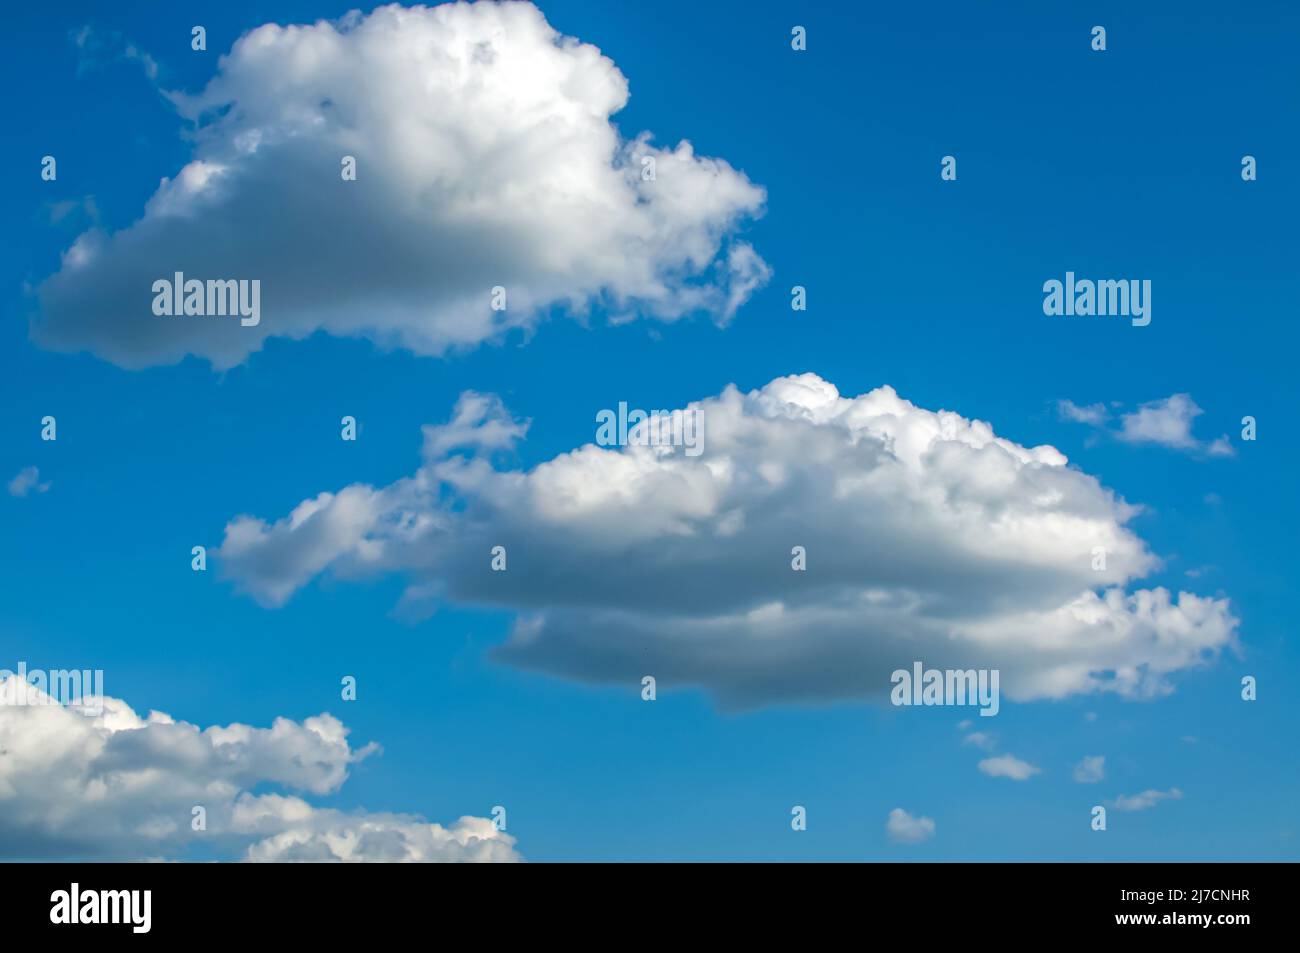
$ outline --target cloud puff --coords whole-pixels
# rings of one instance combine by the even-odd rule
[[[1214,456],[1233,456],[1235,452],[1228,437],[1224,434],[1212,441],[1202,441],[1192,434],[1193,420],[1205,412],[1187,394],[1183,393],[1142,404],[1134,411],[1120,415],[1117,427],[1106,431],[1124,442],[1135,444],[1152,444],[1186,452]],[[1058,412],[1062,419],[1104,429],[1110,418],[1110,413],[1102,403],[1080,407],[1067,399],[1057,403]]]
[[[64,255],[61,270],[40,285],[32,335],[43,346],[60,350],[88,350],[129,369],[174,362],[194,353],[221,369],[240,363],[270,337],[301,339],[321,330],[432,356],[533,327],[553,308],[581,315],[599,307],[619,319],[640,313],[667,321],[701,312],[725,323],[771,271],[736,230],[762,211],[765,193],[725,161],[696,155],[689,142],[656,147],[647,133],[624,140],[611,119],[629,100],[627,79],[597,48],[557,33],[531,3],[479,3],[405,8],[396,5],[303,26],[263,25],[240,38],[198,95],[168,94],[182,116],[195,124],[193,159],[173,177],[163,180],[137,222],[118,232],[86,231]],[[226,317],[156,317],[151,284],[177,272],[193,279],[260,279],[261,322],[249,327]],[[344,155],[357,160],[355,181],[341,178]],[[495,286],[506,289],[505,310],[492,309]]]
[[[1132,796],[1121,795],[1111,802],[1113,808],[1120,811],[1131,812],[1145,810],[1153,807],[1165,800],[1178,800],[1183,797],[1183,793],[1177,787],[1164,791],[1149,789]]]
[[[1017,758],[1010,754],[1002,755],[981,760],[978,765],[979,771],[991,777],[1003,777],[1018,781],[1023,781],[1039,773],[1041,769]]]
[[[29,493],[34,492],[43,494],[49,490],[52,485],[48,482],[41,483],[38,467],[30,466],[21,470],[7,485],[7,489],[10,495],[19,498],[26,497]]]
[[[410,579],[404,602],[427,609],[442,603],[514,609],[517,624],[497,657],[514,664],[595,683],[637,684],[649,672],[662,687],[702,686],[729,708],[805,700],[884,698],[893,671],[921,660],[930,667],[999,669],[1001,691],[1016,701],[1102,691],[1143,698],[1171,691],[1170,674],[1205,663],[1235,641],[1236,621],[1226,600],[1124,586],[1157,564],[1145,545],[1125,524],[1136,511],[1049,446],[1026,448],[997,436],[989,424],[914,406],[886,386],[851,399],[814,374],[779,379],[746,395],[732,387],[692,406],[705,423],[702,455],[667,446],[581,447],[527,470],[501,469],[474,448],[452,456],[427,452],[416,474],[381,488],[357,484],[309,498],[277,521],[242,515],[229,522],[219,554],[224,573],[265,606],[280,606],[318,573],[350,578],[397,572]],[[476,419],[495,445],[509,430],[496,403]],[[447,432],[461,432],[461,410],[451,429],[426,429],[426,450],[445,450]],[[491,571],[489,552],[499,544],[508,551],[508,571]],[[792,571],[791,549],[806,547],[807,571]],[[1094,547],[1108,550],[1105,570],[1092,571]]]
[[[197,844],[248,860],[437,861],[518,860],[513,840],[484,818],[464,817],[447,828],[410,815],[354,813],[318,808],[295,795],[251,792],[267,784],[323,796],[338,790],[352,765],[374,751],[376,746],[350,747],[345,726],[327,713],[298,722],[278,717],[269,729],[239,724],[201,728],[153,710],[143,719],[123,701],[105,696],[98,716],[53,704],[39,689],[27,689],[26,704],[0,703],[0,850],[11,859],[106,859],[179,858]],[[0,684],[0,697],[16,698],[19,677],[12,675]],[[194,806],[206,809],[206,831],[192,830]]]
[[[424,452],[427,457],[438,457],[450,450],[471,448],[491,450],[509,448],[525,436],[529,425],[527,421],[519,422],[512,419],[500,398],[495,395],[466,391],[459,396],[451,421],[443,425],[423,427]]]
[[[1104,779],[1105,775],[1104,764],[1105,760],[1104,756],[1085,756],[1073,770],[1073,777],[1076,782],[1083,783],[1095,783]]]
[[[914,817],[902,808],[896,808],[890,811],[886,824],[886,831],[889,838],[895,842],[911,844],[919,843],[932,838],[936,830],[936,823],[929,817]]]
[[[1176,394],[1167,398],[1142,404],[1139,409],[1120,418],[1120,439],[1132,443],[1151,443],[1175,449],[1207,452],[1212,455],[1231,455],[1233,450],[1225,434],[1209,444],[1204,444],[1191,434],[1193,420],[1204,412],[1188,394]]]
[[[1065,420],[1097,426],[1104,424],[1109,418],[1109,413],[1105,405],[1100,403],[1084,406],[1077,405],[1068,399],[1058,401],[1057,405],[1060,416]]]

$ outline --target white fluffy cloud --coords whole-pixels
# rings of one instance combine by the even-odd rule
[[[416,816],[381,813],[351,814],[335,810],[315,809],[298,798],[267,794],[257,798],[245,796],[235,805],[232,821],[237,830],[261,837],[248,847],[244,859],[254,862],[515,862],[521,859],[514,849],[514,838],[498,830],[489,818],[465,816],[445,828]]]
[[[703,454],[692,457],[671,446],[581,447],[526,471],[496,468],[477,448],[450,455],[447,432],[466,445],[465,421],[476,418],[492,445],[509,429],[503,408],[472,394],[448,428],[426,428],[426,455],[415,475],[380,489],[358,484],[311,497],[278,521],[243,515],[229,522],[220,554],[224,571],[261,603],[277,607],[320,572],[345,578],[399,571],[411,581],[404,601],[427,608],[441,601],[514,609],[518,623],[497,656],[514,664],[592,682],[636,684],[649,672],[665,687],[702,686],[728,707],[787,701],[885,697],[891,672],[920,660],[932,668],[999,668],[1003,694],[1021,700],[1102,691],[1143,698],[1171,691],[1170,675],[1210,660],[1235,641],[1236,621],[1226,600],[1126,586],[1158,562],[1126,523],[1136,511],[1048,445],[1028,449],[996,435],[988,423],[915,407],[886,386],[851,399],[814,374],[778,379],[746,395],[733,388],[696,404],[704,422]],[[508,571],[491,572],[488,553],[497,544],[508,548]],[[807,571],[791,570],[793,546],[806,547]],[[1105,570],[1092,570],[1094,548],[1108,551]]]
[[[765,193],[724,160],[697,156],[689,143],[657,147],[646,133],[624,140],[610,118],[628,102],[628,81],[597,48],[557,33],[531,3],[478,3],[406,8],[396,5],[303,26],[264,25],[238,39],[202,93],[169,95],[183,118],[195,122],[194,156],[175,176],[163,180],[137,222],[116,233],[90,229],[65,253],[61,270],[42,284],[32,337],[55,350],[87,350],[130,368],[169,363],[194,353],[221,369],[240,363],[269,337],[303,338],[319,330],[431,355],[496,338],[511,328],[532,328],[552,307],[583,315],[596,306],[618,319],[642,313],[668,321],[701,311],[724,323],[771,272],[761,258],[735,234],[745,221],[761,213]],[[179,272],[196,279],[260,279],[261,323],[253,328],[224,317],[158,317],[152,313],[152,283]],[[343,156],[356,157],[356,181],[341,179]],[[506,311],[491,308],[493,287],[506,288]]]
[[[105,697],[101,714],[93,716],[49,702],[45,694],[29,688],[25,704],[16,704],[18,676],[10,675],[0,688],[0,769],[0,848],[7,859],[132,859],[178,857],[196,845],[216,848],[222,854],[249,860],[430,861],[517,861],[513,840],[484,818],[465,817],[446,828],[415,816],[322,809],[293,794],[251,792],[266,784],[318,795],[334,793],[347,777],[349,767],[375,750],[375,746],[351,747],[343,724],[327,713],[298,722],[278,717],[269,729],[239,724],[201,728],[153,710],[143,719],[122,700]],[[192,830],[193,807],[206,809],[206,831]]]
[[[890,811],[886,824],[886,832],[890,839],[896,842],[912,844],[922,842],[933,837],[936,830],[936,823],[929,817],[914,817],[902,808],[896,808]]]
[[[998,756],[984,759],[979,762],[978,767],[981,772],[991,777],[1001,777],[1019,781],[1024,781],[1041,772],[1039,768],[1010,754],[1005,754]]]

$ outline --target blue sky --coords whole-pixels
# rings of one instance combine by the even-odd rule
[[[604,307],[577,321],[557,307],[535,326],[440,356],[319,331],[303,340],[275,339],[228,370],[199,357],[129,370],[92,353],[58,353],[29,339],[42,305],[32,290],[60,269],[60,255],[94,223],[114,232],[138,220],[151,194],[193,157],[188,125],[158,90],[201,91],[236,38],[255,27],[341,17],[348,3],[68,4],[14,11],[1,62],[12,140],[0,157],[9,192],[1,238],[5,317],[0,332],[0,479],[36,465],[48,492],[0,496],[5,597],[0,603],[0,666],[102,667],[107,694],[200,726],[300,720],[327,710],[384,752],[352,766],[349,780],[313,805],[417,814],[439,823],[505,805],[519,852],[529,860],[1297,860],[1297,650],[1291,637],[1296,498],[1285,486],[1297,458],[1294,372],[1300,89],[1293,70],[1300,11],[1279,1],[1231,11],[1206,3],[892,7],[764,2],[642,5],[574,2],[540,4],[553,28],[599,48],[627,78],[631,99],[612,119],[625,139],[649,129],[661,145],[689,139],[697,155],[721,157],[766,191],[764,210],[728,231],[757,250],[772,272],[725,327],[703,315],[612,323]],[[919,407],[990,422],[998,435],[1028,448],[1048,443],[1141,511],[1128,526],[1164,564],[1127,585],[1229,599],[1241,650],[1171,675],[1174,692],[1147,701],[1094,692],[1003,705],[993,724],[997,747],[1041,769],[1026,781],[987,776],[976,764],[989,754],[963,741],[963,709],[897,709],[866,698],[727,709],[706,688],[662,686],[654,704],[641,702],[638,684],[596,685],[494,660],[517,615],[508,608],[447,603],[421,621],[394,613],[410,574],[314,577],[279,608],[248,598],[215,561],[207,574],[190,572],[190,547],[219,548],[227,522],[244,513],[272,522],[323,490],[394,484],[418,467],[422,425],[446,422],[463,390],[496,394],[531,425],[506,465],[524,471],[592,441],[595,411],[611,406],[669,407],[811,371],[852,397],[886,384]],[[1153,322],[1044,316],[1042,283],[1065,274],[1152,280]],[[1232,456],[1120,439],[1121,415],[1181,393],[1196,401],[1195,438],[1230,437]],[[1183,794],[1144,811],[1113,811],[1105,834],[1088,829],[1091,805],[1171,787]],[[936,835],[920,844],[891,841],[884,820],[896,807],[934,820]],[[1062,419],[1060,400],[1111,408],[1104,428]],[[86,25],[111,42],[95,63],[69,38]],[[1105,756],[1104,780],[1080,785],[1072,768],[1093,755]],[[361,422],[358,442],[337,439],[343,414]],[[1258,677],[1259,701],[1239,699],[1241,676]],[[340,676],[358,678],[358,700],[339,700]],[[40,441],[40,419],[58,417],[58,442]],[[193,24],[206,25],[208,52],[189,49]],[[791,806],[808,807],[808,830],[790,830]],[[40,157],[57,156],[58,180],[41,181]],[[941,156],[957,157],[958,180],[940,181]],[[794,284],[808,288],[808,311],[789,308]],[[1089,49],[1092,25],[1106,26],[1107,51]],[[790,50],[793,25],[807,26],[808,50]],[[1258,181],[1241,180],[1245,154],[1258,157]],[[1258,420],[1258,440],[1239,440],[1244,415]],[[125,43],[158,64],[153,81]]]

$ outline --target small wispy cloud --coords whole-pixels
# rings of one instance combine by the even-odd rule
[[[1104,779],[1105,773],[1104,765],[1105,761],[1104,756],[1085,756],[1073,770],[1073,779],[1079,783],[1095,783]]]
[[[1057,401],[1057,410],[1062,419],[1098,427],[1102,426],[1109,418],[1109,413],[1105,405],[1100,403],[1084,406],[1077,405],[1067,399]]]
[[[66,221],[73,221],[84,223],[98,224],[100,220],[99,210],[93,196],[87,196],[79,200],[70,199],[48,203],[45,208],[45,214],[50,225],[57,225]]]
[[[34,492],[39,494],[47,492],[51,486],[50,482],[41,482],[38,467],[30,466],[23,469],[9,481],[7,488],[10,495],[15,497],[23,498]]]
[[[969,719],[963,719],[957,726],[958,730],[963,734],[962,745],[969,745],[985,751],[993,751],[997,745],[997,739],[995,735],[982,731],[970,731],[974,723]]]
[[[1115,426],[1108,426],[1113,416],[1104,404],[1079,405],[1069,400],[1057,401],[1057,411],[1061,419],[1086,425],[1106,432],[1122,442],[1137,445],[1154,445],[1189,453],[1213,457],[1233,456],[1236,452],[1226,434],[1210,441],[1199,440],[1192,432],[1195,419],[1205,413],[1188,394],[1179,392],[1168,397],[1140,404],[1136,410],[1119,415]]]
[[[1132,812],[1150,809],[1165,800],[1179,800],[1184,796],[1179,788],[1174,787],[1164,791],[1149,789],[1133,796],[1121,795],[1110,803],[1115,810]]]
[[[1204,452],[1212,456],[1231,456],[1234,452],[1225,434],[1207,444],[1197,439],[1192,433],[1193,420],[1205,412],[1187,394],[1183,393],[1143,404],[1135,411],[1120,417],[1119,439],[1134,444],[1148,443],[1185,451]]]
[[[159,71],[157,62],[147,53],[117,31],[100,31],[87,24],[69,34],[70,39],[78,52],[78,76],[113,62],[133,62],[139,64],[145,75],[151,81],[157,80]]]

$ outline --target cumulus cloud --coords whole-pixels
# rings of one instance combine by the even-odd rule
[[[1132,796],[1122,795],[1116,798],[1111,804],[1114,809],[1119,811],[1132,812],[1150,809],[1165,800],[1180,800],[1183,796],[1183,792],[1175,787],[1165,791],[1149,789]]]
[[[382,488],[356,484],[308,498],[279,520],[242,515],[229,522],[219,554],[224,573],[265,606],[280,606],[319,573],[346,579],[395,572],[407,576],[409,603],[501,607],[517,613],[513,633],[496,655],[513,664],[590,682],[636,684],[649,671],[662,687],[703,687],[727,707],[886,696],[892,672],[921,660],[931,668],[999,668],[1002,692],[1015,701],[1102,691],[1147,698],[1172,690],[1171,674],[1209,661],[1235,641],[1236,620],[1226,600],[1125,586],[1157,564],[1145,544],[1125,525],[1136,510],[1049,446],[1026,448],[996,435],[988,423],[916,407],[886,386],[850,399],[815,374],[781,378],[747,395],[732,387],[692,406],[704,422],[703,454],[689,457],[678,447],[642,445],[637,430],[623,449],[585,445],[527,470],[501,469],[475,447],[446,455],[446,429],[426,429],[426,454],[414,475]],[[495,444],[520,436],[501,419],[506,409],[494,403],[477,417]],[[508,572],[491,572],[489,552],[499,544],[508,550]],[[792,547],[806,547],[807,571],[792,571]],[[1100,545],[1109,553],[1105,570],[1092,570],[1092,550]]]
[[[49,490],[51,485],[49,482],[41,482],[38,467],[30,466],[23,469],[11,479],[7,485],[7,490],[11,496],[22,498],[34,492],[43,494]]]
[[[1039,768],[1017,758],[1010,754],[1002,755],[981,760],[978,765],[979,771],[991,777],[1003,777],[1018,781],[1024,781],[1041,772]]]
[[[406,8],[396,5],[303,26],[264,25],[239,38],[200,94],[169,93],[181,116],[194,122],[194,158],[174,176],[163,180],[135,223],[115,233],[89,229],[64,254],[61,269],[41,285],[31,335],[43,347],[89,351],[129,368],[172,363],[194,353],[220,370],[239,363],[271,337],[302,339],[320,330],[432,356],[532,328],[552,309],[581,316],[600,308],[619,320],[640,314],[667,321],[702,312],[725,324],[771,271],[737,230],[762,211],[765,192],[722,159],[698,156],[689,142],[658,147],[647,132],[625,140],[611,119],[629,100],[626,77],[595,47],[557,33],[531,3],[478,3]],[[153,282],[179,273],[197,280],[259,279],[261,323],[247,327],[228,317],[155,317]],[[342,179],[343,156],[356,158],[356,180]],[[504,311],[493,308],[493,288],[505,288]]]
[[[1104,779],[1105,775],[1104,765],[1105,761],[1104,756],[1085,756],[1073,770],[1073,777],[1076,782],[1083,783],[1095,783]]]
[[[1232,456],[1235,452],[1226,434],[1211,441],[1203,441],[1192,434],[1194,420],[1204,412],[1188,394],[1183,393],[1142,404],[1134,411],[1120,415],[1116,428],[1106,428],[1111,415],[1104,404],[1081,406],[1067,400],[1057,401],[1058,412],[1062,419],[1103,429],[1121,441],[1132,444],[1151,444],[1190,453],[1219,457]]]
[[[890,811],[886,824],[886,832],[890,839],[896,842],[911,844],[919,843],[932,838],[936,830],[936,823],[929,817],[914,817],[902,808],[896,808]]]
[[[253,791],[268,786],[318,795],[333,794],[347,778],[350,767],[376,750],[376,746],[351,747],[344,724],[326,713],[297,722],[278,717],[268,729],[239,724],[201,728],[153,710],[143,718],[119,699],[104,696],[102,710],[93,716],[54,703],[36,688],[26,689],[26,704],[8,703],[20,695],[17,675],[8,676],[0,685],[0,784],[0,850],[7,859],[105,859],[182,858],[187,850],[200,844],[244,860],[433,861],[517,860],[513,838],[496,830],[490,819],[464,817],[447,828],[412,815],[339,811],[316,807],[296,794]],[[192,830],[194,806],[206,809],[206,830]]]

